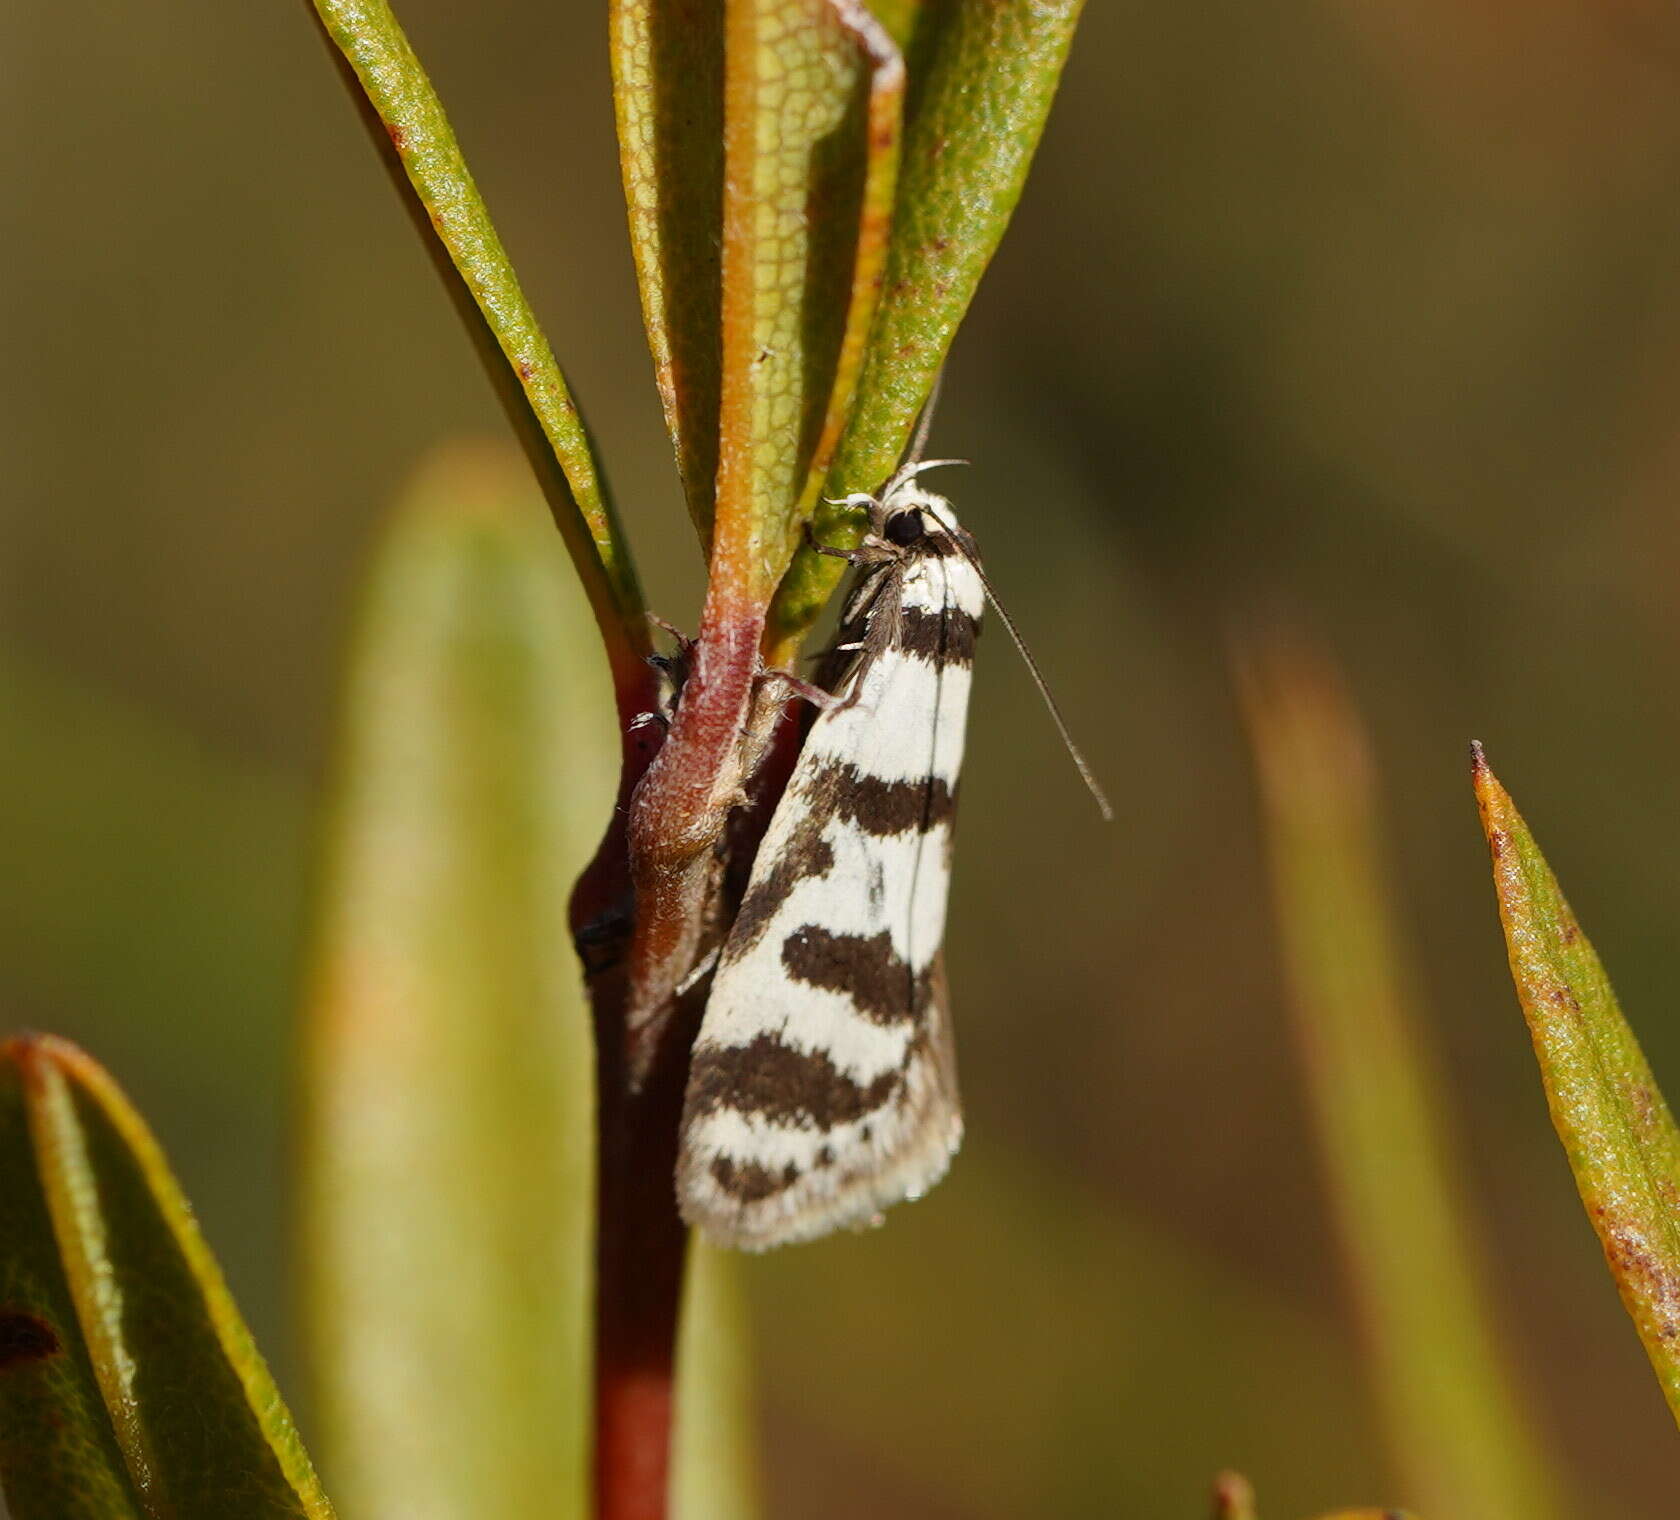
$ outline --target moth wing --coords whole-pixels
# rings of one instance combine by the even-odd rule
[[[895,589],[895,641],[859,669],[855,701],[819,713],[760,849],[739,915],[723,949],[691,1063],[676,1184],[684,1217],[715,1243],[758,1250],[875,1223],[886,1206],[925,1193],[943,1174],[961,1138],[961,1118],[942,954],[956,780],[961,759],[974,636],[982,604],[978,584],[954,583],[962,562],[938,559],[916,563]]]

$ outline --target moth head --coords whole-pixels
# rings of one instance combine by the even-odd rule
[[[959,528],[954,513],[947,499],[925,489],[915,477],[921,470],[961,461],[926,461],[904,467],[871,504],[872,532],[901,548],[921,543],[927,537],[946,537]]]
[[[927,523],[922,509],[918,504],[906,507],[898,507],[886,512],[880,535],[898,547],[909,547],[922,539],[927,531]]]

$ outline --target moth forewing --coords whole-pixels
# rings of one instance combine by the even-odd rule
[[[717,1243],[757,1250],[874,1222],[889,1205],[925,1192],[942,1176],[961,1137],[961,1120],[941,956],[954,818],[974,647],[985,599],[971,544],[946,502],[908,479],[875,504],[839,639],[844,666],[830,686],[837,699],[818,712],[756,858],[739,914],[724,943],[692,1061],[676,1182],[685,1219]]]

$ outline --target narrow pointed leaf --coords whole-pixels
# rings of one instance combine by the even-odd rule
[[[1538,1520],[1561,1513],[1543,1449],[1528,1424],[1483,1299],[1443,1122],[1430,1096],[1436,1085],[1422,1051],[1393,927],[1378,830],[1376,788],[1362,730],[1332,671],[1307,648],[1275,638],[1257,640],[1245,651],[1243,691],[1256,764],[1292,1013],[1343,1253],[1371,1356],[1374,1391],[1394,1462],[1408,1494],[1427,1512],[1502,1520]]]
[[[725,0],[720,435],[712,573],[738,582],[745,601],[762,611],[787,567],[838,435],[878,287],[897,142],[896,128],[904,75],[897,50],[859,0]]]
[[[690,1246],[677,1358],[677,1418],[672,1465],[672,1513],[676,1520],[754,1520],[763,1513],[757,1464],[750,1350],[747,1339],[745,1306],[739,1281],[740,1257],[732,1253],[715,1250],[696,1240]]]
[[[332,1512],[277,1391],[154,1138],[105,1073],[72,1045],[43,1037],[13,1042],[9,1054],[20,1073],[38,1172],[80,1331],[117,1447],[145,1514],[181,1520],[236,1515],[330,1520]]]
[[[760,515],[808,517],[849,409],[881,280],[896,170],[904,75],[897,49],[859,0],[768,0],[729,6],[721,0],[615,0],[610,12],[616,108],[631,239],[656,375],[690,510],[704,541],[710,542],[715,512],[721,431],[740,433],[737,402],[750,391],[750,438],[734,443],[761,456],[749,470],[774,471],[755,498]],[[736,422],[725,424],[725,367],[735,369],[730,391]],[[771,542],[786,525],[766,526]],[[734,165],[726,181],[726,142]]]
[[[385,0],[314,0],[320,22],[365,97],[364,116],[393,176],[412,193],[416,221],[426,232],[430,249],[527,452],[588,595],[618,679],[631,682],[649,646],[644,603],[624,537],[602,483],[588,432],[545,335],[521,287],[431,82]]]
[[[20,1059],[24,1046],[13,1041],[0,1059],[0,1496],[0,1512],[18,1520],[138,1520],[144,1512],[115,1437],[80,1328],[40,1180],[30,1131]]]
[[[766,612],[803,529],[842,415],[874,294],[898,105],[902,76],[896,51],[859,0],[725,0],[724,163],[717,497],[710,532],[710,572],[695,659],[667,738],[636,791],[627,830],[638,904],[624,1022],[634,1046],[627,1057],[634,1084],[643,1080],[668,1024],[677,988],[693,967],[715,849],[732,798],[755,763],[778,704],[758,681]]]
[[[1512,974],[1532,1039],[1553,1122],[1616,1284],[1672,1411],[1680,1421],[1680,1134],[1631,1028],[1624,1018],[1603,968],[1520,814],[1476,747],[1472,775],[1492,860],[1495,885]]]
[[[611,0],[609,12],[615,107],[631,245],[656,378],[689,510],[703,542],[709,541],[715,498],[721,377],[721,237],[723,190],[723,0]]]
[[[592,1230],[593,1059],[577,964],[567,930],[567,894],[611,802],[617,747],[611,700],[582,605],[517,461],[497,450],[455,449],[433,460],[411,488],[376,554],[352,649],[306,1016],[303,1218],[309,1264],[307,1330],[324,1420],[323,1454],[348,1510],[368,1520],[434,1515],[561,1520],[584,1513]]]
[[[1082,0],[955,0],[943,5],[897,3],[882,17],[909,63],[908,103],[884,284],[865,352],[854,405],[822,494],[829,498],[878,487],[896,466],[982,276],[1014,211],[1043,130],[1082,6]],[[843,570],[840,562],[802,549],[777,598],[769,629],[775,648],[792,649],[826,601]],[[815,537],[825,543],[854,542],[860,526],[853,515],[819,503],[814,518]]]

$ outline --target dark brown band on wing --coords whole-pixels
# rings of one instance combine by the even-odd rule
[[[738,957],[758,941],[798,884],[806,879],[826,875],[836,863],[833,851],[822,836],[822,819],[814,814],[792,838],[782,857],[746,894],[730,932],[729,947],[731,958]]]
[[[903,1083],[902,1071],[894,1069],[863,1085],[844,1073],[823,1052],[796,1050],[769,1033],[761,1033],[745,1046],[700,1046],[695,1053],[689,1079],[685,1124],[724,1108],[782,1125],[825,1131],[870,1115],[889,1103]]]
[[[801,1172],[791,1161],[778,1171],[750,1161],[739,1161],[721,1154],[710,1163],[710,1173],[720,1190],[744,1204],[754,1204],[787,1190],[800,1180]]]
[[[921,833],[951,822],[955,811],[954,788],[942,777],[932,776],[910,780],[888,781],[874,776],[848,761],[830,761],[812,774],[807,788],[817,813],[831,812],[833,816],[879,838],[914,832]]]
[[[925,1009],[931,991],[928,972],[915,973],[894,949],[890,933],[884,930],[873,935],[837,934],[809,922],[796,930],[783,942],[781,958],[787,973],[808,985],[844,994],[859,1015],[878,1026],[914,1023]]]
[[[896,648],[937,665],[970,667],[973,662],[979,630],[979,620],[961,608],[949,605],[937,611],[908,605],[901,610]]]

